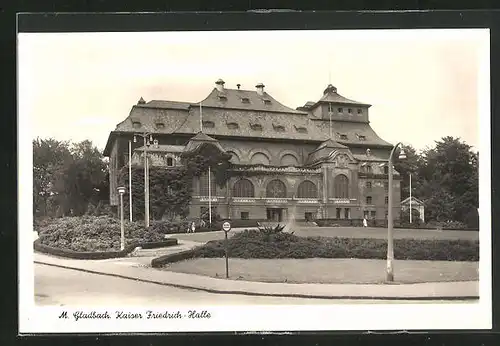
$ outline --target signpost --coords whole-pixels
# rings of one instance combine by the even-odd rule
[[[225,254],[226,272],[226,278],[229,278],[228,261],[228,233],[231,229],[231,225],[230,222],[226,221],[222,224],[222,230],[224,231],[225,235]]]

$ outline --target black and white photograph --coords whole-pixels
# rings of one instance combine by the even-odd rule
[[[489,31],[485,29],[418,29],[410,30],[328,30],[18,33],[19,215],[19,330],[26,333],[127,332],[158,332],[473,329],[491,329],[491,221]]]

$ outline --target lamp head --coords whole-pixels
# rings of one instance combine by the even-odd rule
[[[137,138],[134,134],[133,141],[135,144],[137,142]]]
[[[401,148],[399,155],[399,159],[406,159],[407,157],[405,152],[403,148]]]
[[[126,192],[126,188],[124,187],[118,187],[117,189],[120,194],[122,195]]]

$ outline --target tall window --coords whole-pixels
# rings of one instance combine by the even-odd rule
[[[366,182],[366,187],[367,189],[371,189],[372,187],[372,183],[370,182]]]
[[[266,188],[266,197],[269,198],[286,198],[286,193],[287,195],[285,184],[281,181],[277,179],[276,179],[269,182]]]
[[[372,173],[372,169],[371,165],[366,165],[365,168],[365,172],[368,173]]]
[[[168,167],[172,167],[174,165],[173,162],[173,158],[171,157],[167,157],[167,165]]]
[[[389,183],[388,182],[384,182],[384,187],[385,191],[388,191],[389,189]]]
[[[254,186],[250,180],[246,179],[240,179],[234,184],[232,193],[233,197],[254,197]]]
[[[348,198],[349,196],[349,182],[348,177],[342,174],[340,174],[335,177],[334,182],[334,196],[337,198]]]
[[[389,172],[389,168],[386,164],[386,166],[384,166],[384,174],[388,174]]]
[[[209,196],[209,183],[208,174],[206,173],[199,177],[199,183],[200,181],[199,190],[199,195],[202,196]],[[212,174],[211,179],[211,189],[210,193],[212,197],[217,195],[217,187],[215,179],[214,174]]]
[[[306,181],[301,182],[298,187],[298,198],[318,198],[318,191],[316,185],[312,182],[308,180],[304,180]]]
[[[367,196],[366,199],[366,204],[372,204],[372,197],[371,196]]]
[[[350,219],[350,210],[349,208],[345,208],[344,211],[344,218],[346,219]]]
[[[385,196],[385,204],[388,204],[388,196]]]
[[[342,209],[340,208],[336,208],[336,218],[339,219],[341,218],[341,213]]]

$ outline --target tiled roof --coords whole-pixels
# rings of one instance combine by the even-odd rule
[[[167,109],[171,109],[188,110],[192,103],[174,101],[152,100],[146,103],[138,103],[135,107],[154,108]]]
[[[322,103],[350,104],[355,105],[362,106],[366,106],[370,107],[371,105],[349,99],[337,93],[337,89],[333,85],[329,84],[325,90],[323,95],[317,102],[313,102],[309,101],[303,106],[299,109],[309,109],[314,108],[317,104]]]
[[[215,87],[206,99],[202,101],[203,123],[203,132],[211,136],[225,136],[264,139],[277,139],[321,142],[330,138],[330,121],[315,118],[309,113],[288,108],[277,101],[265,92],[261,95],[255,91],[232,89],[223,89],[222,93]],[[160,134],[183,134],[194,135],[200,132],[200,108],[198,103],[153,100],[143,104],[138,104],[133,106],[129,116],[123,122],[119,123],[109,139],[104,152],[107,156],[111,149],[111,139],[115,133],[126,132],[150,132]],[[337,121],[333,120],[332,125],[333,140],[343,145],[382,146],[388,147],[392,145],[380,138],[367,122],[359,122]],[[329,85],[319,102],[346,101],[358,104],[337,94],[336,90],[333,86]],[[266,104],[264,100],[269,100],[270,104]]]
[[[225,151],[220,144],[219,141],[201,132],[198,132],[195,136],[191,138],[185,147],[183,151],[185,152],[189,152],[197,149],[202,145],[209,143],[216,146],[221,152],[225,152]]]
[[[203,108],[203,121],[213,123],[213,127],[202,129],[207,134],[213,136],[229,136],[272,139],[284,139],[314,141],[320,142],[329,139],[330,135],[329,121],[312,120],[300,114],[271,113]],[[116,126],[116,132],[149,132],[171,134],[169,133],[195,134],[200,131],[199,108],[193,107],[189,111],[169,110],[134,106],[129,117]],[[368,123],[332,121],[334,140],[344,145],[355,144],[369,146],[390,146],[390,144],[379,137]],[[156,126],[159,121],[164,125],[161,129]],[[280,127],[285,127],[282,132]]]
[[[307,113],[305,112],[290,108],[282,104],[265,92],[261,95],[254,91],[235,89],[223,89],[222,92],[214,88],[207,98],[201,102],[203,107],[211,107],[225,109],[232,109],[249,110],[269,112],[300,114],[307,115]]]
[[[320,144],[315,150],[315,151],[319,150],[323,148],[340,148],[344,149],[348,148],[348,147],[337,142],[331,139],[328,139]]]

